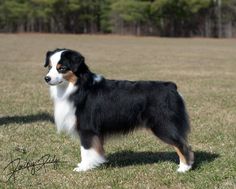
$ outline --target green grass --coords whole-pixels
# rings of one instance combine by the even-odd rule
[[[97,36],[29,34],[10,35],[0,34],[0,92],[0,188],[151,188],[174,188],[185,189],[219,188],[230,189],[236,188],[236,83],[236,40],[196,39],[175,39],[143,37]],[[138,131],[125,136],[110,138],[105,145],[106,155],[109,162],[101,167],[84,173],[73,172],[72,170],[80,160],[80,146],[79,141],[63,134],[58,136],[52,120],[53,107],[49,95],[48,87],[43,80],[46,71],[43,67],[45,52],[58,47],[66,47],[80,51],[86,58],[86,62],[94,72],[102,74],[108,78],[136,80],[171,80],[176,82],[180,91],[185,97],[191,121],[192,129],[189,140],[195,153],[196,159],[194,169],[183,175],[176,172],[178,160],[177,155],[171,147],[159,141],[147,131]],[[61,162],[56,170],[51,164],[31,175],[29,170],[23,170],[16,174],[16,181],[11,180],[7,182],[9,169],[4,171],[4,167],[12,160],[19,157],[23,160],[36,160],[46,154],[56,155]]]

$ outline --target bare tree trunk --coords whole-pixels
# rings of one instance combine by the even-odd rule
[[[232,21],[231,20],[226,24],[225,25],[224,29],[225,37],[229,38],[233,37],[232,26]]]
[[[141,29],[139,21],[136,25],[136,35],[139,36],[141,35]]]
[[[217,0],[217,26],[218,34],[218,38],[221,38],[222,36],[222,23],[221,8],[221,0]]]
[[[205,19],[205,35],[203,36],[208,37],[212,36],[211,35],[211,22],[209,18],[207,16]]]

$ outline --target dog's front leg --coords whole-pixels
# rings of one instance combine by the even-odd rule
[[[80,172],[82,171],[86,171],[94,168],[97,167],[107,161],[104,156],[104,154],[103,143],[102,138],[95,135],[93,135],[90,133],[85,132],[83,133],[84,132],[80,133],[81,145],[81,163],[78,164],[76,168],[74,168],[74,171]]]

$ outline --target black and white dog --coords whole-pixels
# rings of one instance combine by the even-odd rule
[[[81,161],[73,171],[86,171],[98,166],[106,161],[103,147],[104,139],[107,135],[119,133],[124,134],[137,128],[142,127],[146,128],[152,131],[158,138],[174,147],[179,157],[180,161],[178,172],[184,172],[191,169],[194,159],[194,155],[190,147],[187,142],[187,135],[190,128],[188,117],[183,99],[177,91],[177,86],[171,82],[149,81],[129,81],[109,80],[99,75],[93,74],[85,63],[85,58],[78,52],[67,49],[55,49],[57,50],[47,52],[46,56],[45,67],[48,67],[49,71],[44,80],[50,85],[51,95],[54,101],[55,110],[54,113],[56,126],[58,131],[64,131],[72,135],[76,135],[80,137],[81,147]]]

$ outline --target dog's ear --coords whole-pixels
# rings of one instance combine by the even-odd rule
[[[80,76],[78,75],[88,72],[89,70],[86,64],[85,63],[85,59],[80,53],[73,51],[64,51],[62,55],[62,59],[68,63],[71,70],[76,76]]]
[[[49,59],[53,52],[52,51],[48,51],[46,54],[45,62],[44,67],[47,67],[49,64]]]

